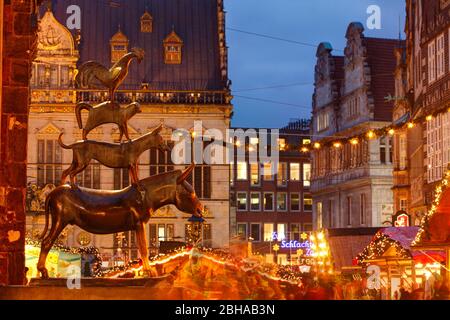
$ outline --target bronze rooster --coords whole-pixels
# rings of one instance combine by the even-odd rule
[[[144,50],[140,48],[132,48],[130,52],[126,54],[109,69],[109,70],[98,62],[93,61],[89,61],[81,65],[75,80],[78,88],[92,88],[99,89],[98,83],[109,89],[110,98],[111,102],[114,102],[114,93],[126,77],[128,74],[129,67],[132,60],[136,58],[139,63],[143,60],[145,54]]]

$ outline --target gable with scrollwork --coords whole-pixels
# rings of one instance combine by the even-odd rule
[[[56,19],[51,11],[46,11],[46,12],[39,22],[37,51],[37,59],[42,56],[47,56],[54,57],[61,56],[77,58],[78,56],[78,52],[75,47],[75,42],[73,37],[69,30]]]

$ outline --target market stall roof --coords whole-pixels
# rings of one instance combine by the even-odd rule
[[[373,237],[380,228],[344,228],[340,229],[327,229],[327,238],[330,250],[334,263],[334,267],[336,271],[341,271],[343,267],[348,267],[353,265],[354,257],[359,253],[369,244]]]
[[[409,259],[413,258],[415,262],[429,263],[445,261],[445,254],[442,252],[430,250],[411,250],[411,246],[419,230],[419,227],[389,227],[381,229],[377,232],[375,236],[369,244],[357,257],[358,262],[370,260],[374,260],[388,257],[402,259]]]

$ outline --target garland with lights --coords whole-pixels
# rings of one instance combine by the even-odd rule
[[[416,236],[415,240],[413,241],[412,245],[415,246],[421,243],[422,241],[430,239],[431,235],[429,231],[429,221],[436,213],[442,198],[444,192],[450,184],[450,165],[449,165],[445,176],[439,185],[436,187],[434,200],[430,209],[423,218],[420,227],[419,231]]]
[[[339,148],[343,146],[343,144],[348,143],[355,145],[359,144],[361,141],[374,139],[377,137],[390,136],[394,136],[395,132],[400,129],[406,128],[410,129],[414,128],[416,124],[422,123],[425,121],[431,121],[432,119],[440,114],[447,112],[450,112],[450,102],[445,107],[431,114],[426,115],[415,118],[417,119],[406,121],[408,120],[403,121],[398,124],[392,124],[388,126],[382,128],[376,129],[370,129],[367,131],[360,134],[348,137],[344,137],[337,139],[330,139],[325,138],[315,142],[311,145],[312,144],[302,144],[300,147],[300,151],[304,153],[311,151],[311,149],[319,149],[323,147],[332,147]]]
[[[82,255],[84,254],[89,255],[93,255],[95,258],[92,264],[92,275],[95,279],[95,277],[102,277],[103,273],[101,269],[102,263],[102,258],[99,251],[97,247],[82,247],[78,248],[65,246],[57,243],[55,243],[52,248],[53,249],[62,252],[77,255]],[[36,247],[41,247],[41,241],[35,240],[34,239],[26,238],[25,242],[27,246],[28,245]]]
[[[394,247],[397,253],[403,258],[411,258],[411,253],[407,249],[403,248],[399,242],[390,238],[390,237],[380,231],[378,231],[371,242],[361,253],[357,255],[356,260],[359,265],[363,265],[366,263],[363,261],[373,259],[379,257],[386,252],[387,248]]]

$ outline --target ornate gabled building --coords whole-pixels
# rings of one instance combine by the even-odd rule
[[[395,141],[395,156],[398,160],[394,174],[395,178],[394,183],[395,189],[399,191],[398,199],[395,205],[395,210],[403,209],[412,216],[412,222],[417,225],[430,208],[434,198],[434,189],[441,180],[450,160],[450,44],[450,1],[444,0],[406,0],[406,14],[407,18],[405,27],[406,39],[406,46],[398,63],[398,74],[403,73],[403,81],[397,81],[397,91],[399,95],[394,112],[394,120],[402,118],[407,119],[414,123],[413,127],[398,132]]]
[[[394,51],[399,45],[399,40],[369,38],[364,36],[364,26],[360,23],[354,22],[349,25],[346,33],[347,43],[343,56],[336,56],[332,54],[333,48],[329,43],[320,43],[317,52],[317,63],[315,71],[315,91],[313,97],[313,125],[312,177],[311,189],[314,205],[313,215],[315,229],[372,226],[380,226],[393,215],[392,179],[392,142],[390,137],[373,137],[366,139],[347,141],[346,137],[353,136],[388,125],[392,120],[392,102],[385,101],[387,96],[394,94],[394,72],[396,63]],[[327,140],[335,141],[342,137],[342,142],[337,142],[331,145],[326,144]]]
[[[76,68],[86,61],[95,60],[107,67],[134,47],[145,49],[145,57],[141,63],[132,63],[127,78],[116,93],[116,100],[124,105],[135,101],[140,103],[143,111],[129,121],[130,137],[138,137],[163,123],[162,135],[170,144],[173,131],[179,129],[192,130],[195,121],[202,121],[203,129],[216,128],[224,134],[230,123],[232,109],[227,67],[227,48],[225,38],[225,14],[222,0],[206,0],[186,1],[170,0],[90,1],[86,0],[72,1],[61,0],[53,3],[53,7],[42,12],[39,24],[38,54],[33,64],[33,73],[31,83],[31,95],[32,99],[28,137],[28,179],[31,185],[41,187],[60,184],[61,171],[70,165],[72,155],[70,151],[61,149],[57,141],[59,134],[64,132],[63,141],[68,144],[81,138],[74,111],[75,103],[82,100],[96,105],[109,97],[105,90],[76,90],[74,84]],[[200,199],[207,209],[206,220],[203,226],[203,245],[223,248],[229,244],[229,171],[227,165],[208,165],[198,164],[190,179]],[[155,213],[149,222],[148,233],[150,249],[154,254],[162,246],[170,246],[176,242],[189,242],[193,227],[187,220],[188,216],[169,206]],[[112,236],[90,236],[80,230],[69,228],[62,242],[70,246],[79,246],[81,238],[84,245],[98,246],[106,259],[119,251],[134,259],[138,255],[133,232]],[[129,184],[128,170],[112,170],[93,162],[78,178],[79,183],[85,187],[108,189],[121,189]],[[140,159],[139,174],[142,179],[151,175],[185,167],[173,164],[170,154],[152,150],[144,153]],[[104,125],[91,132],[88,138],[108,142],[118,141],[118,131],[114,125]],[[80,8],[80,29],[69,29],[73,24],[65,24],[71,16],[69,7],[74,5]],[[43,220],[42,216],[34,213],[28,216],[28,232],[40,230]]]

